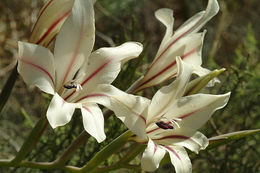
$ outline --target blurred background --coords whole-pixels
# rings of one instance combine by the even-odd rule
[[[216,112],[211,119],[201,130],[208,137],[241,130],[260,128],[260,65],[259,61],[260,55],[259,49],[260,31],[259,19],[260,15],[260,4],[258,0],[219,0],[220,12],[204,27],[207,31],[203,49],[203,66],[211,70],[223,67],[227,69],[220,77],[221,83],[214,87],[203,91],[218,94],[232,91],[231,99],[225,108]],[[207,0],[98,0],[95,5],[96,21],[96,38],[95,49],[106,46],[114,46],[130,40],[141,42],[144,46],[144,51],[138,60],[133,60],[124,66],[122,72],[114,83],[119,88],[125,90],[142,74],[149,63],[153,60],[164,34],[165,28],[154,16],[155,10],[166,7],[174,10],[175,24],[175,29],[197,12],[204,10],[207,4]],[[14,157],[31,130],[41,116],[45,115],[51,97],[34,88],[26,86],[21,77],[18,77],[13,92],[0,116],[0,159],[6,159]],[[44,5],[44,0],[0,0],[0,91],[16,63],[17,53],[16,45],[18,41],[27,41],[40,9]],[[260,134],[251,136],[211,150],[201,151],[198,155],[190,153],[194,173],[260,173]],[[80,113],[76,112],[71,122],[66,126],[52,130],[49,126],[35,148],[26,159],[33,161],[54,161],[74,139],[80,134],[83,129]],[[107,140],[100,145],[92,138],[82,147],[78,150],[68,164],[78,166],[84,165],[94,154],[126,129],[122,123],[112,115],[106,122]],[[25,168],[0,168],[0,172],[15,172],[31,173],[52,172],[63,172],[58,170],[50,171]],[[171,164],[166,164],[155,172],[173,173],[174,169]],[[141,94],[151,99],[153,94],[160,86],[144,90]],[[104,165],[110,164],[121,158],[120,154],[109,159]],[[123,169],[114,172],[133,172]]]

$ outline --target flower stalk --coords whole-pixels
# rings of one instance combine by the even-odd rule
[[[81,172],[89,172],[93,170],[100,164],[113,154],[116,151],[121,147],[127,143],[129,138],[134,134],[130,131],[127,131],[114,140],[109,144],[95,155],[83,168],[82,166]]]

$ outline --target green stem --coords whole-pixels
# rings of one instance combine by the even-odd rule
[[[10,165],[13,166],[21,162],[32,149],[37,142],[40,138],[46,128],[48,124],[46,116],[43,116],[38,122],[33,129],[32,129],[30,134],[26,140],[23,144],[20,150],[17,154],[15,158],[11,161]]]
[[[119,163],[123,163],[126,164],[132,160],[146,148],[146,145],[145,144],[135,143],[132,147],[119,162]]]
[[[79,172],[79,168],[78,167],[68,166],[61,166],[57,165],[53,162],[34,162],[26,161],[22,161],[19,163],[15,165],[11,165],[11,162],[8,160],[0,160],[0,167],[24,167],[38,169],[50,170],[57,169],[62,169],[69,172],[75,173]]]
[[[13,69],[7,81],[4,86],[0,95],[0,114],[7,101],[10,95],[16,81],[18,75],[17,68],[17,63],[16,65]]]
[[[54,162],[56,166],[57,165],[64,165],[67,160],[75,153],[75,149],[76,150],[82,145],[83,145],[90,136],[85,130],[77,137],[77,138],[66,150],[59,159],[58,159]]]
[[[106,146],[93,157],[85,166],[81,168],[81,172],[89,172],[96,168],[96,167],[104,161],[109,157],[122,146],[127,143],[127,142],[129,138],[133,133],[131,131],[127,131],[121,135]]]

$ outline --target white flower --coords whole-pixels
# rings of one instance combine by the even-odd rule
[[[201,52],[203,44],[203,40],[206,32],[198,32],[210,19],[218,13],[219,9],[218,5],[217,0],[209,0],[208,5],[206,11],[202,11],[196,14],[179,27],[176,31],[173,32],[173,27],[174,23],[173,12],[171,9],[164,8],[160,9],[155,12],[155,16],[160,22],[164,24],[166,28],[166,32],[156,55],[152,63],[149,67],[144,75],[136,84],[137,88],[136,87],[135,92],[142,90],[142,89],[156,85],[176,76],[177,72],[176,61],[176,57],[181,57],[183,61],[191,65],[195,73],[201,76],[206,74],[210,71],[201,67],[202,61],[201,56]]]
[[[28,85],[35,85],[45,92],[54,95],[48,108],[47,113],[47,117],[50,124],[53,128],[67,124],[71,119],[75,108],[80,108],[82,113],[84,129],[100,142],[105,139],[104,126],[104,118],[101,109],[97,106],[98,101],[108,102],[109,93],[105,90],[114,91],[118,91],[111,84],[120,71],[122,62],[136,57],[142,52],[142,45],[134,42],[128,42],[117,47],[111,48],[102,48],[91,53],[93,48],[95,31],[94,24],[94,14],[93,5],[91,0],[75,0],[72,11],[66,20],[57,36],[55,44],[54,53],[44,47],[29,43],[19,42],[18,71]]]
[[[194,152],[198,153],[198,151],[207,147],[208,143],[208,139],[201,133],[196,130],[207,122],[213,113],[217,110],[225,106],[231,93],[220,95],[198,94],[187,96],[183,96],[193,70],[190,66],[177,57],[177,67],[178,71],[176,80],[169,85],[162,88],[155,94],[151,101],[142,97],[130,95],[128,97],[118,95],[113,98],[114,102],[107,106],[114,111],[117,117],[123,121],[127,127],[137,135],[132,139],[142,143],[148,143],[147,147],[142,156],[141,165],[144,170],[149,171],[153,171],[158,167],[161,160],[167,151],[170,155],[171,161],[174,166],[177,173],[187,173],[191,172],[192,168],[190,160],[184,148],[185,147]]]

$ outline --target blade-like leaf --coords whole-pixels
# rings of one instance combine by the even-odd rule
[[[260,129],[256,129],[254,130],[248,130],[233,132],[234,133],[229,133],[214,137],[210,138],[209,139],[209,147],[208,145],[207,150],[218,147],[218,146],[226,144],[239,139],[252,135],[258,132],[260,132]]]

